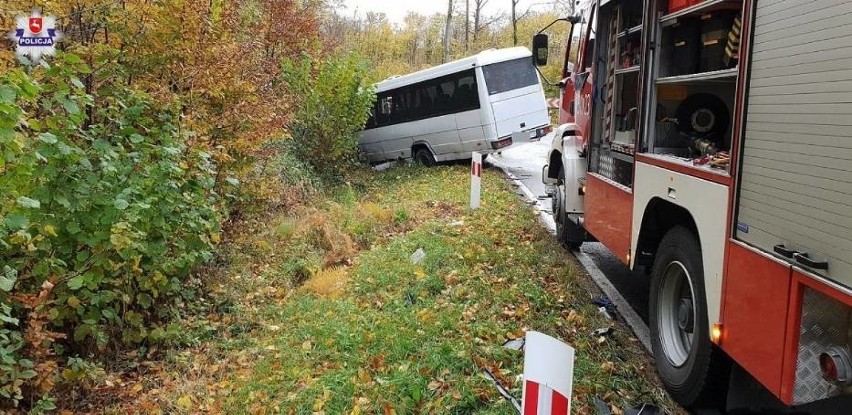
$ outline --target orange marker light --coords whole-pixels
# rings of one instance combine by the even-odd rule
[[[712,326],[711,333],[711,341],[716,344],[720,344],[722,337],[723,332],[723,328],[721,323],[716,323]]]

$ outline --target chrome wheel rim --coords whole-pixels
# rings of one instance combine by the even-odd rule
[[[661,343],[665,356],[674,367],[681,367],[686,363],[691,353],[695,339],[695,329],[698,323],[695,311],[695,298],[692,279],[689,273],[681,262],[673,261],[666,268],[664,272],[657,303],[658,327]]]

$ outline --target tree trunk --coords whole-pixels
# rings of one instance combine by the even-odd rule
[[[474,14],[473,35],[473,39],[475,44],[477,42],[479,33],[481,29],[482,20],[482,11],[483,7],[488,0],[474,0]]]
[[[479,8],[474,9],[474,20],[473,37],[474,43],[476,43],[478,39],[478,35],[480,27],[480,13],[481,13]]]
[[[511,11],[511,15],[513,35],[513,45],[516,46],[518,45],[517,27],[516,8],[518,0],[511,0],[512,2]]]
[[[453,0],[448,0],[448,11],[445,28],[444,34],[443,57],[442,63],[445,63],[449,61],[450,51],[450,42],[451,28],[453,9]]]
[[[469,49],[470,20],[470,0],[465,0],[465,51],[467,52]]]

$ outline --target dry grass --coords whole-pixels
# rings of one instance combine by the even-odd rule
[[[389,208],[373,202],[366,202],[359,205],[359,213],[365,216],[369,220],[374,221],[381,226],[385,226],[390,225],[393,219],[393,211]]]
[[[349,280],[347,268],[342,267],[332,267],[319,270],[301,287],[306,291],[318,295],[334,299],[339,298]]]

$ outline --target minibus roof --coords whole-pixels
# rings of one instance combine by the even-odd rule
[[[468,69],[500,62],[532,56],[531,52],[525,47],[512,47],[514,48],[492,49],[481,52],[475,55],[405,75],[392,78],[379,82],[376,86],[376,91],[380,92],[393,89],[459,72]]]

